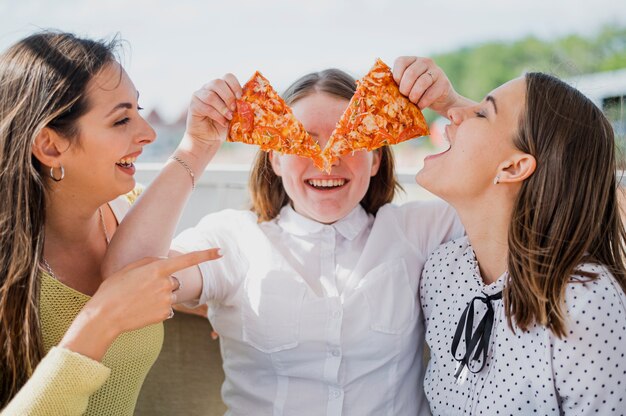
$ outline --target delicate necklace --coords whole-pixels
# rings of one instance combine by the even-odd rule
[[[102,208],[100,206],[98,209],[99,215],[101,222],[105,238],[107,244],[108,246],[110,242],[110,238],[106,226],[103,214]]]
[[[54,278],[55,280],[59,280],[55,273],[53,271],[51,267],[45,258],[42,257],[42,261],[45,268],[48,274]]]
[[[103,214],[102,208],[100,206],[98,209],[99,216],[107,246],[108,246],[110,242],[110,238],[106,226]],[[42,260],[44,267],[49,275],[53,277],[55,280],[59,280],[57,276],[52,269],[47,260],[43,257],[42,256]]]

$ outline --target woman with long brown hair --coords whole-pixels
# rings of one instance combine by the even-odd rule
[[[625,232],[618,208],[615,145],[612,127],[600,110],[580,92],[556,78],[542,73],[529,73],[494,90],[482,102],[448,107],[446,135],[451,147],[442,154],[427,156],[416,182],[451,204],[457,211],[468,234],[437,249],[425,265],[420,286],[420,297],[426,322],[426,339],[432,353],[424,384],[433,414],[603,414],[624,414],[626,410],[626,305]],[[398,76],[407,86],[413,85],[412,58],[402,58]]]
[[[3,415],[47,415],[52,414],[131,415],[142,381],[159,352],[162,341],[162,325],[158,323],[170,316],[177,283],[169,275],[175,270],[215,257],[214,252],[196,253],[179,263],[152,259],[140,260],[103,281],[100,266],[109,241],[134,197],[134,162],[144,146],[154,141],[155,133],[139,114],[138,93],[114,55],[117,42],[100,42],[79,38],[67,33],[44,32],[29,36],[12,46],[0,56],[0,187],[3,196],[0,205],[0,402]]]

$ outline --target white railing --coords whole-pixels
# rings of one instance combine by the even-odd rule
[[[197,179],[196,187],[186,207],[178,227],[178,231],[194,225],[206,214],[227,208],[246,208],[249,204],[249,200],[247,187],[250,165],[210,165],[201,177]],[[399,194],[395,202],[400,203],[411,200],[422,199],[431,199],[435,197],[426,191],[415,183],[414,177],[417,170],[402,169],[398,173],[398,178],[406,192]],[[137,163],[136,180],[146,187],[154,178],[162,167],[163,163]]]
[[[209,165],[203,175],[197,179],[196,188],[188,203],[178,226],[179,231],[194,225],[206,214],[228,208],[244,209],[248,207],[249,200],[247,187],[250,165]],[[398,169],[398,178],[406,193],[399,193],[394,203],[400,203],[413,200],[428,200],[436,197],[417,185],[414,179],[417,169]],[[136,180],[146,187],[152,181],[162,167],[162,163],[137,163]],[[621,171],[617,173],[620,180],[621,186],[626,186],[626,171]]]

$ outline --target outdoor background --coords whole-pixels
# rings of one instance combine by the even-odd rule
[[[400,55],[432,56],[443,67],[458,91],[478,101],[494,87],[529,70],[549,72],[563,77],[589,95],[612,119],[622,149],[626,128],[624,102],[626,95],[626,7],[623,0],[479,0],[361,0],[225,0],[219,1],[167,0],[0,0],[0,51],[26,35],[42,29],[56,29],[96,38],[120,37],[126,41],[121,60],[140,93],[140,102],[145,116],[157,130],[158,140],[145,150],[137,165],[137,180],[147,185],[176,145],[184,129],[184,116],[191,93],[208,81],[232,71],[243,83],[259,69],[279,92],[305,73],[332,67],[343,69],[358,78],[365,74],[378,56],[390,65]],[[165,323],[165,342],[161,355],[147,377],[138,402],[136,415],[219,415],[226,411],[219,394],[223,379],[219,343],[211,339],[209,322],[197,316],[179,313]],[[246,203],[247,170],[257,148],[239,143],[225,143],[196,187],[178,228],[194,225],[203,214],[227,207],[243,207]],[[423,157],[442,146],[439,133],[444,121],[427,112],[433,135],[395,146],[400,181],[407,191],[395,202],[432,197],[415,185],[413,177],[422,165]]]
[[[144,114],[157,130],[159,139],[144,152],[139,162],[164,161],[183,132],[186,106],[190,95],[203,84],[228,72],[234,73],[243,84],[258,68],[280,92],[305,73],[337,66],[359,79],[379,56],[391,66],[396,57],[403,55],[433,56],[446,71],[458,91],[477,100],[501,83],[529,70],[547,71],[576,82],[580,75],[626,68],[626,5],[616,0],[529,0],[522,2],[499,0],[466,1],[368,0],[357,1],[339,0],[292,1],[282,0],[174,1],[158,0],[94,0],[16,1],[0,0],[0,50],[33,31],[52,28],[98,38],[120,37],[126,41],[121,59],[139,91]],[[420,139],[395,147],[399,168],[418,170],[426,153],[433,152],[440,143],[437,138],[440,122],[434,125],[433,141]],[[226,143],[214,161],[214,165],[231,164],[248,166],[256,149],[246,145]],[[618,121],[618,133],[623,139],[623,100],[613,100],[604,104],[612,119]],[[433,123],[435,115],[426,113],[428,120]]]

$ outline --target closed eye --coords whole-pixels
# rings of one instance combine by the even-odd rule
[[[486,115],[481,111],[475,111],[476,118],[477,117],[482,118],[486,118]]]
[[[119,120],[114,123],[114,126],[119,126],[124,125],[130,122],[130,118],[128,117],[124,117],[124,118]],[[137,111],[140,111],[144,109],[144,108],[139,105],[137,105]],[[124,105],[126,108],[132,108],[129,104],[128,107],[125,105]]]

